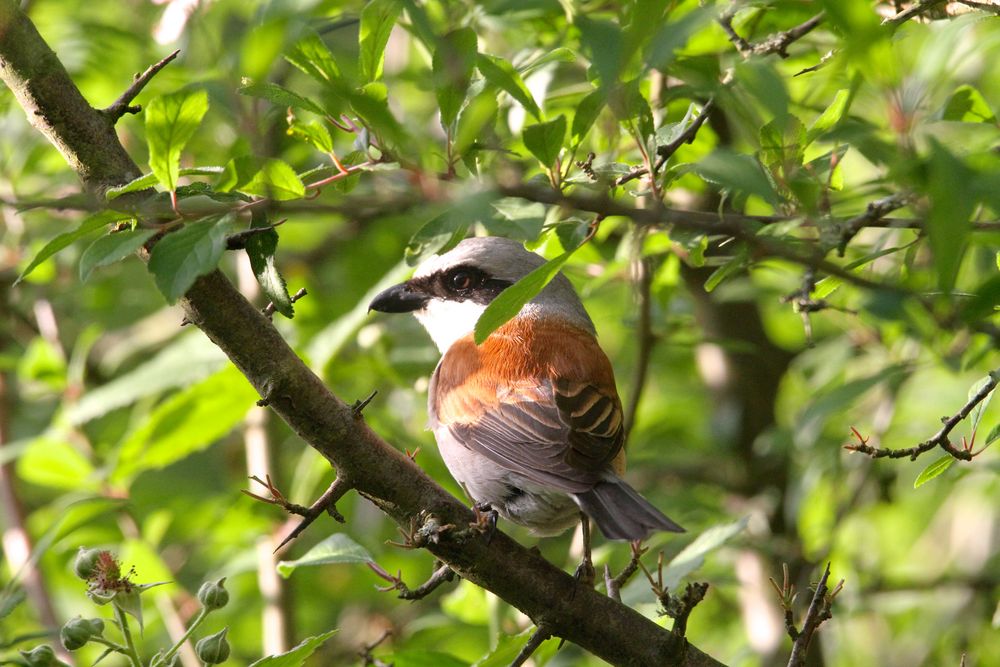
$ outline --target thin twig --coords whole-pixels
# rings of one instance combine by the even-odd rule
[[[726,33],[728,37],[744,59],[756,55],[778,54],[781,58],[788,58],[787,48],[793,43],[806,35],[822,23],[826,12],[820,12],[802,23],[787,30],[772,35],[758,42],[752,43],[738,34],[731,24],[740,7],[734,2],[718,17],[717,21]]]
[[[908,8],[894,15],[883,20],[882,25],[898,26],[906,21],[919,15],[926,11],[944,3],[947,0],[923,0],[923,1],[912,5]]]
[[[1000,368],[990,372],[986,383],[967,402],[959,411],[950,417],[942,418],[943,425],[941,429],[927,440],[913,447],[902,449],[877,448],[869,446],[866,440],[856,430],[852,429],[858,442],[844,445],[845,449],[858,452],[874,458],[909,458],[914,460],[923,453],[939,447],[958,460],[969,461],[977,454],[968,449],[960,449],[951,444],[949,437],[952,430],[971,413],[974,408],[988,397],[1000,380]]]
[[[974,0],[957,0],[959,3],[978,10],[990,12],[996,14],[1000,14],[1000,4],[997,4],[989,2],[981,2]],[[964,660],[964,654],[963,656],[963,662]]]
[[[300,534],[325,511],[340,523],[344,523],[346,519],[336,510],[335,503],[352,488],[345,477],[338,475],[334,481],[322,496],[308,507],[289,502],[276,487],[268,474],[263,481],[258,476],[251,476],[250,479],[265,487],[270,497],[261,496],[246,490],[241,490],[242,493],[262,502],[279,506],[287,512],[303,517],[302,521],[283,539],[275,549],[276,552]]]
[[[833,591],[830,591],[827,584],[830,573],[830,566],[828,562],[823,574],[817,585],[804,620],[801,631],[796,631],[791,652],[788,663],[788,667],[802,667],[805,663],[810,643],[816,631],[821,624],[832,617],[832,602],[843,586],[843,580],[840,581]]]
[[[657,147],[657,159],[652,170],[657,174],[666,162],[681,146],[693,142],[699,130],[707,119],[714,106],[714,97],[708,99],[703,106],[701,111],[680,136],[670,143]],[[638,166],[615,180],[614,185],[619,186],[630,181],[648,174],[649,170],[644,166]],[[582,163],[577,164],[582,167]]]
[[[544,623],[538,625],[535,631],[521,650],[510,664],[510,667],[519,667],[525,663],[530,657],[547,639],[551,638],[552,634],[547,629]]]
[[[308,295],[306,288],[300,288],[295,294],[290,296],[290,302],[293,304],[302,298]],[[262,311],[263,313],[269,320],[273,318],[276,308],[273,302],[270,302]]]
[[[634,541],[630,543],[632,555],[629,562],[617,576],[612,576],[609,568],[606,564],[604,569],[606,591],[608,596],[620,602],[621,602],[620,590],[627,582],[639,569],[641,556],[646,553],[648,549],[642,546],[641,541]]]
[[[863,213],[841,224],[840,239],[837,248],[839,257],[843,257],[848,244],[861,229],[872,226],[872,224],[880,220],[892,212],[907,205],[913,198],[909,193],[897,193],[869,203]]]
[[[453,581],[457,576],[453,569],[446,564],[439,565],[428,580],[414,589],[410,589],[403,581],[399,573],[392,575],[376,563],[369,561],[368,566],[375,574],[392,584],[387,587],[377,587],[381,592],[398,591],[398,598],[412,601],[424,598],[445,583]]]
[[[180,52],[179,48],[141,73],[136,75],[132,83],[117,100],[101,112],[111,119],[113,125],[125,114],[135,114],[141,112],[141,106],[130,104],[156,74],[177,57]]]

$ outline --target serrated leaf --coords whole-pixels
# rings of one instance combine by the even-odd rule
[[[745,529],[749,520],[748,516],[738,521],[728,524],[712,527],[702,533],[671,560],[669,564],[663,571],[663,584],[670,589],[675,589],[683,578],[701,566],[704,562],[706,555],[720,547]]]
[[[246,249],[253,272],[264,294],[274,306],[276,311],[291,319],[294,315],[293,305],[284,280],[277,268],[274,261],[278,240],[278,233],[271,227],[265,231],[259,232],[249,237],[246,244]],[[255,215],[252,220],[251,229],[269,226],[265,217]]]
[[[914,482],[914,488],[918,488],[923,485],[942,474],[951,467],[955,460],[951,455],[944,455],[930,464],[921,471]]]
[[[105,194],[107,200],[111,201],[125,194],[150,188],[157,184],[158,180],[155,174],[151,173],[142,176],[124,185],[108,189]],[[180,176],[187,176],[196,175],[205,176],[216,175],[222,173],[224,167],[212,166],[182,168],[178,171]],[[181,186],[177,189],[179,191],[186,186]]]
[[[181,152],[196,131],[208,109],[208,96],[206,90],[185,90],[155,98],[144,109],[146,134],[150,157],[148,163],[162,186],[169,190],[176,189],[179,176]]]
[[[14,282],[16,286],[39,265],[60,251],[71,245],[76,241],[115,222],[132,218],[130,214],[114,211],[102,211],[86,217],[75,230],[58,235],[47,243],[35,256]]]
[[[367,550],[343,533],[335,533],[314,546],[301,558],[291,561],[280,561],[276,568],[283,578],[288,578],[298,567],[308,567],[331,564],[356,563],[364,563],[373,562],[373,558]]]
[[[966,84],[960,86],[953,92],[948,101],[943,112],[943,119],[951,121],[997,124],[997,118],[989,104],[976,87]]]
[[[486,80],[492,85],[506,92],[517,101],[537,120],[541,120],[541,111],[521,77],[509,62],[501,58],[486,54],[479,54],[476,59],[477,68]]]
[[[255,82],[245,77],[237,91],[241,94],[264,99],[280,107],[291,107],[306,110],[321,115],[325,114],[322,107],[315,102],[277,84],[266,82]]]
[[[806,144],[811,143],[816,139],[837,126],[843,119],[846,115],[849,108],[849,103],[851,99],[850,91],[847,89],[841,89],[836,92],[833,100],[818,118],[814,122],[809,128],[806,134]]]
[[[448,128],[455,121],[467,95],[476,61],[477,47],[477,35],[471,28],[462,28],[444,35],[438,42],[433,55],[432,64],[435,90],[439,106],[442,127]]]
[[[285,162],[276,158],[261,159],[255,156],[246,155],[234,158],[228,162],[216,187],[223,192],[236,191],[254,195],[263,196],[279,201],[283,201],[301,198],[305,193],[304,184],[292,168]]]
[[[375,81],[381,78],[383,69],[385,49],[391,32],[397,18],[402,10],[402,3],[398,0],[370,0],[361,11],[359,33],[359,46],[360,68],[362,76],[368,82]]]
[[[477,345],[482,343],[494,331],[518,314],[523,306],[538,294],[553,279],[576,249],[572,249],[548,261],[501,292],[487,307],[477,321],[474,330],[474,340]]]
[[[338,631],[332,630],[316,636],[308,637],[288,652],[266,657],[253,663],[250,667],[302,667],[307,659],[324,643]]]
[[[594,90],[585,96],[577,106],[573,118],[571,132],[574,142],[579,143],[584,138],[591,128],[604,107],[606,99],[604,92],[601,90]]]
[[[129,480],[144,471],[162,468],[208,446],[239,424],[258,398],[258,394],[234,366],[229,366],[206,379],[175,394],[158,405],[126,438],[119,448],[116,467],[112,475],[113,481]]]
[[[135,229],[109,234],[96,239],[83,253],[80,260],[79,273],[82,282],[86,282],[93,270],[122,260],[132,255],[159,231],[155,229]]]
[[[340,81],[340,72],[330,51],[316,32],[309,32],[297,42],[286,58],[290,63],[315,80],[321,83],[330,85]]]
[[[523,140],[526,147],[545,167],[550,168],[554,166],[562,147],[566,132],[567,124],[564,115],[560,115],[551,121],[526,126],[523,131]]]
[[[186,224],[182,229],[166,235],[153,247],[147,269],[154,275],[155,283],[169,303],[173,304],[188,290],[197,278],[215,269],[226,247],[226,236],[231,216],[224,216]]]
[[[313,120],[306,123],[296,121],[290,122],[287,132],[288,135],[293,136],[308,143],[317,149],[325,153],[333,153],[333,141],[329,131],[325,125],[318,121]]]

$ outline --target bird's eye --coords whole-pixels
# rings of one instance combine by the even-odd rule
[[[473,286],[475,279],[474,275],[471,272],[463,270],[459,270],[450,274],[448,278],[448,283],[449,287],[455,290],[466,290]]]

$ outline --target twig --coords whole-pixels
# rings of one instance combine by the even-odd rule
[[[622,587],[639,569],[641,556],[649,550],[645,547],[643,547],[640,541],[634,541],[630,543],[632,554],[629,562],[617,576],[612,577],[609,567],[606,564],[604,569],[606,591],[608,596],[620,602],[621,598],[620,591]]]
[[[852,427],[852,431],[859,442],[844,445],[845,449],[861,453],[874,458],[909,458],[913,461],[922,454],[939,446],[953,457],[959,460],[969,461],[981,452],[974,453],[969,449],[960,449],[951,444],[948,436],[954,428],[969,415],[976,406],[986,399],[995,388],[1000,380],[1000,368],[990,372],[986,383],[967,402],[959,411],[950,417],[942,417],[943,427],[927,440],[913,447],[902,449],[877,448],[869,446],[864,438]]]
[[[996,14],[1000,14],[1000,5],[989,2],[981,2],[974,0],[956,0],[961,4],[965,5],[969,7]],[[964,653],[963,655],[963,664],[964,662]]]
[[[365,667],[392,667],[390,663],[388,664],[374,657],[372,651],[376,648],[392,635],[392,630],[387,628],[379,638],[372,643],[363,645],[362,649],[358,653],[359,657],[363,660]]]
[[[773,53],[784,59],[788,57],[787,48],[793,43],[806,35],[822,23],[826,12],[820,12],[802,23],[787,30],[772,35],[758,42],[751,43],[737,33],[731,24],[740,7],[734,2],[724,11],[720,15],[717,20],[743,58],[748,58],[754,55],[767,55]]]
[[[653,168],[654,173],[658,173],[667,160],[683,145],[693,142],[699,130],[707,119],[714,106],[714,96],[705,102],[700,113],[684,131],[680,136],[668,144],[657,147],[657,160]],[[615,180],[614,185],[619,186],[649,173],[648,169],[644,166],[638,166]],[[583,170],[589,174],[593,171]],[[583,166],[579,162],[577,166]]]
[[[446,564],[439,565],[428,580],[414,589],[410,589],[403,581],[399,573],[392,575],[376,563],[369,561],[368,566],[375,574],[391,583],[389,587],[377,587],[381,592],[398,591],[398,598],[411,601],[423,599],[443,584],[454,580],[457,576],[450,566]]]
[[[801,631],[796,630],[793,623],[788,629],[793,641],[792,649],[787,666],[792,667],[802,667],[805,663],[809,646],[816,631],[821,624],[832,617],[832,603],[837,594],[843,589],[844,580],[840,581],[834,589],[830,591],[827,584],[830,573],[830,566],[828,562],[823,574],[817,585],[804,620]],[[786,607],[786,625],[789,611]]]
[[[537,649],[548,639],[553,636],[544,623],[540,623],[525,645],[510,664],[510,667],[519,667],[524,664]]]
[[[882,21],[882,25],[886,25],[897,26],[914,17],[945,2],[945,0],[923,0],[898,13],[891,17],[888,17]]]
[[[822,56],[817,64],[803,69],[793,75],[793,76],[797,77],[804,74],[817,71],[826,65],[838,52],[836,49],[831,49]]]
[[[912,199],[912,195],[905,193],[893,194],[878,200],[869,203],[863,213],[843,223],[841,227],[840,239],[837,248],[839,257],[843,257],[849,243],[860,230],[871,225],[896,210],[908,204]]]
[[[133,82],[116,101],[100,112],[110,118],[113,124],[126,114],[135,114],[141,112],[141,106],[130,104],[157,73],[178,56],[181,50],[176,50],[141,73],[135,76]]]
[[[676,636],[682,638],[686,636],[686,628],[689,617],[693,610],[704,598],[709,587],[707,582],[693,582],[686,585],[683,596],[670,598],[671,606],[665,607],[666,613],[675,620],[671,631]]]
[[[273,483],[269,475],[263,480],[256,476],[251,476],[250,479],[265,487],[271,497],[261,496],[246,490],[240,489],[242,493],[262,502],[279,506],[287,512],[303,517],[302,521],[283,539],[275,549],[275,553],[300,534],[325,511],[340,523],[344,523],[345,519],[336,509],[335,504],[351,487],[346,478],[339,474],[334,481],[322,496],[309,507],[292,503],[286,499]]]
[[[306,288],[300,288],[295,294],[290,296],[290,302],[293,304],[302,298],[308,295]],[[276,307],[272,301],[262,310],[263,314],[270,320],[273,316],[276,310]]]

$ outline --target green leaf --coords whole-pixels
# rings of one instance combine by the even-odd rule
[[[338,630],[332,630],[316,636],[308,637],[288,652],[277,655],[266,657],[253,663],[250,667],[302,667],[310,656]]]
[[[505,667],[513,663],[520,652],[534,634],[535,628],[529,628],[513,636],[501,633],[497,641],[496,647],[481,659],[473,663],[473,667]],[[532,659],[538,664],[545,664],[546,659],[554,654],[561,642],[546,640],[532,654]]]
[[[155,174],[151,173],[139,177],[124,185],[108,189],[106,192],[106,200],[111,201],[125,194],[150,188],[157,184],[158,180]],[[208,176],[221,174],[224,168],[216,166],[199,167],[181,168],[179,172],[179,176],[188,176],[193,175]]]
[[[977,176],[965,164],[938,142],[932,141],[927,176],[927,196],[931,204],[927,219],[927,226],[933,262],[941,289],[949,293],[954,286],[971,228],[970,220],[977,202],[972,191]]]
[[[996,392],[995,390],[989,392],[972,410],[969,415],[970,429],[970,433],[976,433],[983,415]],[[985,387],[990,384],[992,380],[991,376],[987,376],[972,385],[968,391],[967,397],[969,401]]]
[[[117,465],[111,478],[119,482],[133,478],[144,471],[162,468],[210,445],[240,423],[258,398],[258,394],[234,366],[229,366],[206,379],[175,394],[158,405],[142,423],[128,436],[119,448]]]
[[[2,620],[12,612],[26,597],[24,589],[18,586],[9,589],[5,588],[0,594],[0,620]],[[46,636],[49,633],[45,632]]]
[[[128,590],[117,590],[111,601],[113,605],[123,612],[132,616],[136,619],[138,625],[140,636],[144,629],[144,624],[142,614],[142,603],[138,587],[133,587]]]
[[[720,547],[735,536],[744,531],[749,521],[748,516],[738,521],[728,524],[712,527],[702,533],[671,560],[669,564],[663,571],[663,584],[670,589],[676,589],[683,578],[700,567],[704,562],[706,555]]]
[[[372,82],[355,91],[349,91],[345,92],[352,107],[358,115],[362,118],[366,125],[393,144],[398,145],[405,143],[407,134],[404,128],[393,115],[389,107],[386,86],[380,82]]]
[[[944,455],[933,462],[923,469],[918,475],[914,482],[914,488],[918,488],[924,484],[939,476],[951,467],[955,460],[951,455]]]
[[[833,101],[829,105],[819,117],[814,122],[809,128],[806,135],[806,144],[811,143],[816,139],[837,126],[847,114],[852,97],[848,89],[840,89],[835,93]]]
[[[80,239],[115,222],[132,218],[130,214],[117,211],[102,211],[86,217],[75,230],[60,234],[46,244],[35,256],[14,282],[15,286],[43,262]]]
[[[141,399],[158,394],[166,389],[195,383],[223,367],[228,359],[220,349],[199,333],[183,336],[157,353],[153,358],[118,377],[85,393],[81,399],[67,408],[65,416],[70,425],[77,426]]]
[[[244,95],[265,99],[280,107],[292,107],[323,115],[324,111],[320,105],[306,98],[277,84],[266,82],[255,82],[245,77],[237,91]]]
[[[339,69],[336,64],[330,51],[316,32],[310,32],[297,42],[290,53],[286,55],[286,60],[315,80],[323,84],[331,85],[339,82],[341,78]]]
[[[441,123],[444,128],[450,127],[457,117],[468,91],[476,61],[477,47],[477,35],[471,28],[461,28],[447,34],[438,41],[432,60],[435,90],[440,110]]]
[[[707,292],[711,292],[720,284],[725,280],[741,272],[746,268],[749,257],[749,252],[744,245],[731,259],[717,268],[706,280],[704,284],[704,288]]]
[[[334,148],[332,138],[329,131],[325,125],[318,121],[314,120],[304,123],[294,120],[289,125],[287,133],[310,144],[315,148],[325,153],[332,153]]]
[[[149,164],[161,185],[171,191],[176,189],[179,176],[181,152],[196,131],[208,109],[208,97],[205,89],[185,90],[155,98],[144,109],[146,134],[149,150]]]
[[[246,249],[253,272],[265,296],[274,306],[276,311],[288,318],[292,318],[294,314],[293,305],[287,290],[285,281],[279,272],[275,264],[275,254],[278,242],[278,233],[271,227],[265,231],[259,232],[249,237],[246,244]],[[268,226],[266,216],[254,214],[251,224],[251,229]]]
[[[168,234],[153,247],[147,269],[153,274],[157,286],[164,295],[168,302],[172,304],[188,290],[197,278],[215,269],[226,247],[226,237],[231,216],[225,216],[188,223],[178,231]]]
[[[983,443],[983,447],[989,446],[999,438],[1000,438],[1000,423],[998,423],[990,430],[988,435]]]
[[[489,335],[516,315],[526,303],[536,296],[557,274],[576,249],[572,249],[547,262],[502,291],[487,307],[477,322],[474,329],[474,338],[477,345],[482,343]]]
[[[347,535],[343,533],[335,533],[314,546],[301,558],[291,561],[280,561],[276,568],[283,578],[288,578],[298,567],[308,567],[331,564],[358,563],[366,563],[373,562],[373,558],[368,551],[354,541]]]
[[[279,201],[298,199],[305,195],[305,186],[292,168],[284,161],[274,158],[261,159],[255,156],[246,155],[234,158],[227,164],[217,186],[219,190],[224,192],[237,191],[270,198]]]
[[[394,667],[468,667],[469,663],[443,651],[421,649],[400,650],[384,656],[379,656],[379,661],[386,665],[390,664]]]
[[[547,168],[552,168],[557,160],[565,138],[567,123],[564,115],[560,115],[552,121],[526,126],[523,131],[523,141],[530,152]]]
[[[804,158],[804,152],[806,141],[806,130],[799,120],[793,116],[787,116],[783,118],[775,119],[761,127],[759,132],[760,160],[773,171],[783,171],[786,175],[793,173],[794,169],[802,165]]]
[[[988,103],[979,91],[971,85],[966,84],[960,86],[953,92],[946,105],[942,115],[944,120],[953,121],[997,124],[996,116]]]
[[[624,48],[621,28],[611,21],[590,19],[581,12],[575,18],[575,23],[580,31],[582,44],[588,52],[594,74],[599,81],[602,90],[608,91],[618,83],[619,75],[623,65]]]
[[[17,465],[18,476],[25,481],[45,487],[68,490],[98,490],[99,482],[95,475],[95,468],[88,458],[69,443],[65,437],[60,437],[55,434],[45,434],[31,441],[19,459]]]
[[[476,59],[476,65],[483,77],[492,85],[508,93],[516,100],[537,120],[541,120],[541,111],[521,77],[508,61],[486,54],[479,54]]]
[[[693,166],[694,171],[707,181],[718,185],[725,189],[758,196],[775,206],[779,201],[770,181],[757,160],[748,155],[736,153],[726,149],[718,149]]]
[[[109,234],[96,239],[84,252],[81,257],[79,271],[81,281],[86,282],[94,269],[114,263],[131,256],[159,231],[155,229],[135,229]]]
[[[367,82],[375,81],[381,78],[383,69],[385,48],[396,20],[402,10],[402,4],[397,0],[370,0],[361,11],[359,34],[359,46],[360,68],[362,76]]]
[[[585,96],[577,106],[573,117],[571,133],[573,139],[575,143],[579,143],[586,135],[605,106],[606,98],[603,90],[594,90]]]

